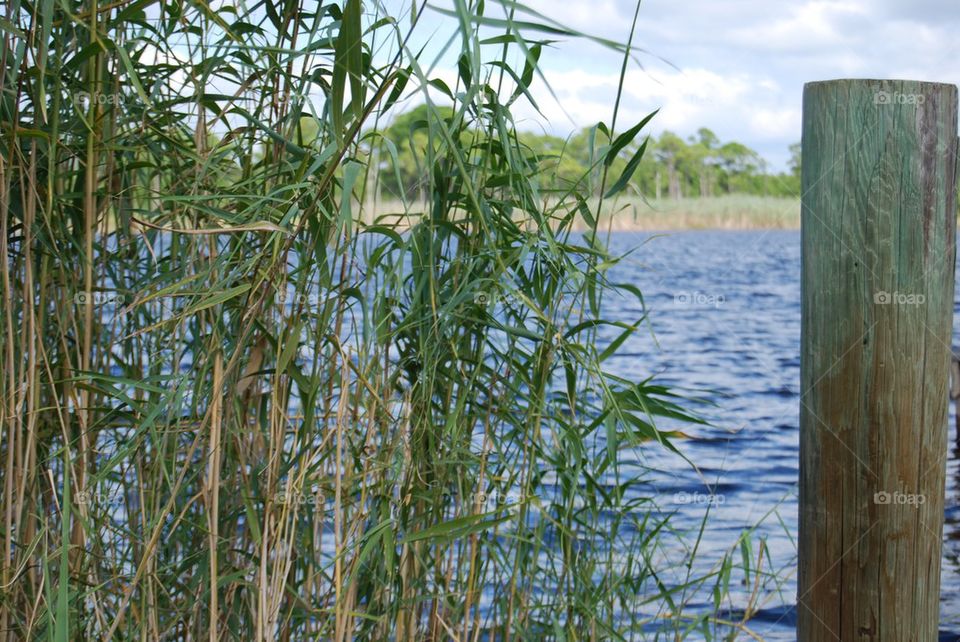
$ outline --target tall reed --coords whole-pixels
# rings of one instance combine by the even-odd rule
[[[520,143],[510,110],[540,78],[539,59],[550,39],[584,37],[517,3],[457,0],[450,11],[416,3],[396,16],[378,3],[141,1],[117,3],[13,0],[0,21],[4,42],[0,72],[3,147],[0,159],[0,278],[2,282],[2,561],[0,628],[6,639],[504,639],[623,639],[678,616],[683,605],[657,577],[657,542],[666,524],[617,453],[650,441],[672,447],[654,417],[693,421],[671,392],[650,380],[633,382],[606,372],[603,363],[639,325],[602,319],[603,296],[641,297],[636,287],[606,279],[618,257],[607,254],[584,185],[544,194],[535,179],[544,160]],[[370,224],[361,208],[376,194],[377,160],[392,152],[379,132],[400,101],[426,101],[429,117],[412,128],[428,136],[418,153],[429,211],[410,229],[388,212]],[[645,122],[633,127],[596,126],[592,172],[611,197],[628,184]],[[453,87],[432,76],[421,46],[423,15],[447,19],[459,75]],[[629,60],[632,47],[598,40],[621,53]],[[624,172],[606,176],[615,159],[626,160]]]

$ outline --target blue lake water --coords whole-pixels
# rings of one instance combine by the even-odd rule
[[[735,551],[734,560],[741,560],[739,538],[752,528],[750,555],[756,563],[758,541],[765,540],[768,549],[762,560],[764,570],[780,576],[760,579],[756,613],[747,626],[766,640],[795,640],[796,557],[799,421],[800,277],[800,235],[798,231],[695,231],[664,234],[621,232],[611,236],[611,249],[617,254],[636,247],[630,258],[612,270],[611,281],[635,283],[644,293],[652,331],[636,333],[608,363],[611,370],[638,379],[657,373],[659,382],[708,398],[716,406],[700,408],[712,425],[682,428],[693,437],[677,444],[699,470],[654,444],[625,457],[638,471],[650,468],[650,486],[664,512],[676,511],[670,523],[679,531],[667,541],[666,557],[687,555],[698,546],[693,575],[716,569],[725,552]],[[941,640],[960,640],[960,461],[953,436],[954,417],[951,410],[941,602]],[[640,304],[611,298],[604,302],[604,316],[635,322],[640,314]],[[752,575],[749,586],[731,586],[731,618],[737,620],[754,590]],[[697,531],[709,510],[706,526],[698,545]],[[686,568],[678,568],[672,581],[682,581]],[[955,313],[955,334],[960,327]]]

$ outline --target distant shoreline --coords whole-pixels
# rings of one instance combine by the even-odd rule
[[[605,204],[599,222],[600,228],[618,231],[744,230],[767,229],[800,229],[800,199],[766,196],[729,195],[725,196],[671,200],[665,199],[644,201],[638,198],[619,200],[609,206]],[[576,227],[583,230],[587,227],[583,220],[578,220]]]
[[[695,230],[754,230],[771,229],[800,230],[800,197],[789,198],[768,196],[736,195],[724,196],[689,198],[678,200],[662,199],[645,201],[638,197],[623,197],[604,202],[598,228],[604,231],[672,231]],[[365,218],[368,225],[375,218],[396,213],[399,219],[404,206],[397,202],[387,202],[378,205],[374,216]],[[583,231],[591,228],[579,214],[573,224],[574,231]],[[596,213],[597,199],[588,201],[592,212]]]

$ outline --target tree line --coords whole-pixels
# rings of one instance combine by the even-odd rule
[[[622,150],[610,168],[612,175],[619,176],[641,146],[645,145],[642,160],[633,172],[627,193],[650,198],[681,199],[736,194],[779,196],[795,196],[800,191],[800,172],[799,143],[790,146],[791,158],[787,172],[771,173],[767,161],[756,151],[737,141],[723,141],[710,129],[703,127],[686,139],[669,131],[633,143]],[[568,138],[531,132],[518,133],[519,142],[529,151],[529,158],[540,165],[540,188],[548,192],[561,192],[574,188],[586,188],[599,196],[604,154],[599,151],[609,142],[604,126],[584,127]],[[378,198],[418,198],[430,170],[424,164],[427,145],[437,146],[444,143],[435,137],[431,138],[426,127],[427,107],[422,105],[396,117],[382,133],[381,143],[375,146]],[[462,132],[462,143],[469,144],[471,132]]]

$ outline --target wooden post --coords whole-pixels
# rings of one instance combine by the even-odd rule
[[[797,605],[800,642],[935,641],[938,636],[940,574],[947,445],[948,382],[954,285],[956,204],[957,88],[952,85],[911,81],[839,80],[806,84],[804,93],[802,149],[802,293],[799,568]]]

